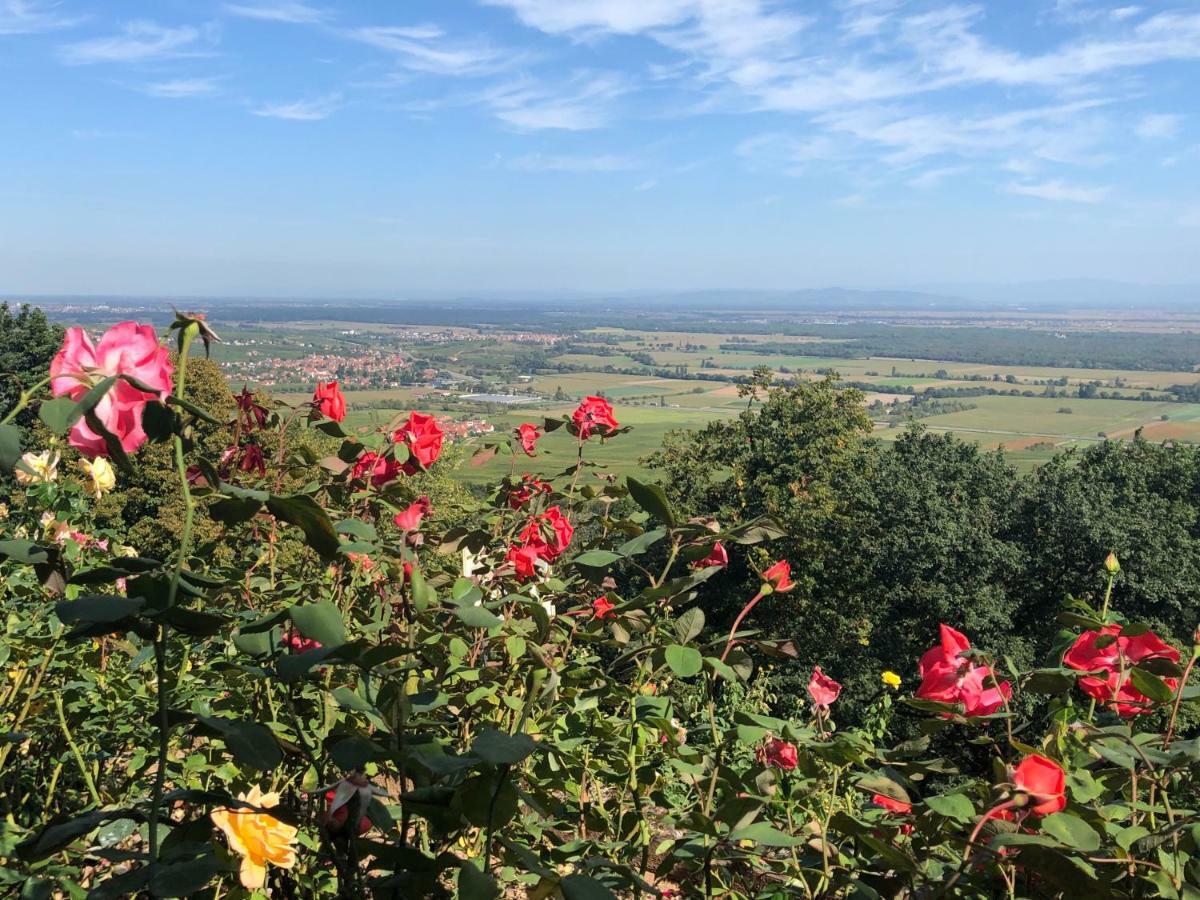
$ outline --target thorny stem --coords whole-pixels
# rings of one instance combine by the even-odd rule
[[[100,808],[102,802],[90,771],[86,766],[81,753],[71,733],[65,716],[61,693],[57,691],[53,694],[58,720],[69,747],[84,779],[90,795],[95,805]]]
[[[165,783],[170,729],[169,720],[169,695],[166,658],[169,626],[164,622],[158,627],[154,643],[156,669],[158,746],[157,763],[148,819],[149,863],[152,875],[158,861],[159,851],[158,825]],[[172,607],[176,603],[181,576],[190,547],[195,508],[187,475],[182,435],[176,433],[173,438],[175,464],[184,505],[184,517],[180,537],[179,550],[168,591],[167,607]],[[192,342],[199,333],[199,324],[191,323],[183,327],[180,343],[177,375],[174,392],[176,398],[182,399],[185,391],[188,358]]]
[[[1183,698],[1183,694],[1200,652],[1200,643],[1193,646],[1191,657],[1180,679],[1166,732],[1164,736],[1162,747],[1166,749],[1172,739],[1180,706]]]

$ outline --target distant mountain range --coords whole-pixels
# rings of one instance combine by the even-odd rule
[[[504,305],[512,307],[572,309],[580,306],[601,309],[661,308],[702,310],[727,309],[776,311],[791,309],[816,313],[852,310],[1076,310],[1171,309],[1200,310],[1200,284],[1153,285],[1090,279],[1066,279],[1011,283],[951,283],[923,284],[908,289],[831,287],[788,290],[764,290],[717,288],[703,290],[598,292],[575,289],[515,291],[506,290],[457,292],[398,291],[391,296],[342,298],[264,297],[39,296],[0,294],[0,299],[27,300],[55,305],[114,306],[173,303],[184,309],[201,303],[214,308],[232,305],[373,308],[395,306],[452,305],[460,307]]]

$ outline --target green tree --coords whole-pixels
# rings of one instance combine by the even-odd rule
[[[45,376],[50,362],[62,343],[64,331],[61,326],[48,320],[42,310],[24,303],[15,313],[6,301],[0,304],[0,416],[17,402],[22,390],[30,388]],[[36,418],[36,411],[31,409],[20,413],[17,423],[26,426]]]

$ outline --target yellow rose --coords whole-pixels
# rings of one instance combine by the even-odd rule
[[[292,868],[296,861],[294,846],[298,829],[284,823],[268,814],[244,809],[222,809],[213,811],[211,820],[224,832],[231,849],[243,857],[240,872],[241,883],[248,889],[262,888],[265,884],[267,863],[286,869]],[[256,785],[248,794],[239,794],[238,799],[257,807],[270,808],[278,805],[279,795],[273,792],[263,794]]]
[[[81,460],[78,465],[91,480],[91,489],[97,499],[114,488],[116,484],[115,470],[109,461],[103,457],[98,457],[93,460]]]
[[[14,472],[17,481],[22,484],[29,484],[43,482],[51,482],[57,480],[57,468],[60,458],[57,451],[47,450],[39,454],[25,453],[21,458],[20,463]]]
[[[889,670],[882,673],[881,678],[882,682],[887,686],[893,689],[898,689],[902,682],[901,676]]]

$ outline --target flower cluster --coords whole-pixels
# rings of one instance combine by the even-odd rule
[[[1080,689],[1091,698],[1111,707],[1122,717],[1130,717],[1150,711],[1152,703],[1133,683],[1132,669],[1150,660],[1164,660],[1177,664],[1181,656],[1178,650],[1168,645],[1150,630],[1132,635],[1123,634],[1123,627],[1113,623],[1098,630],[1089,630],[1079,636],[1064,656],[1064,664],[1072,669],[1090,673],[1078,680]],[[1164,676],[1163,681],[1173,691],[1177,688],[1177,679]]]

